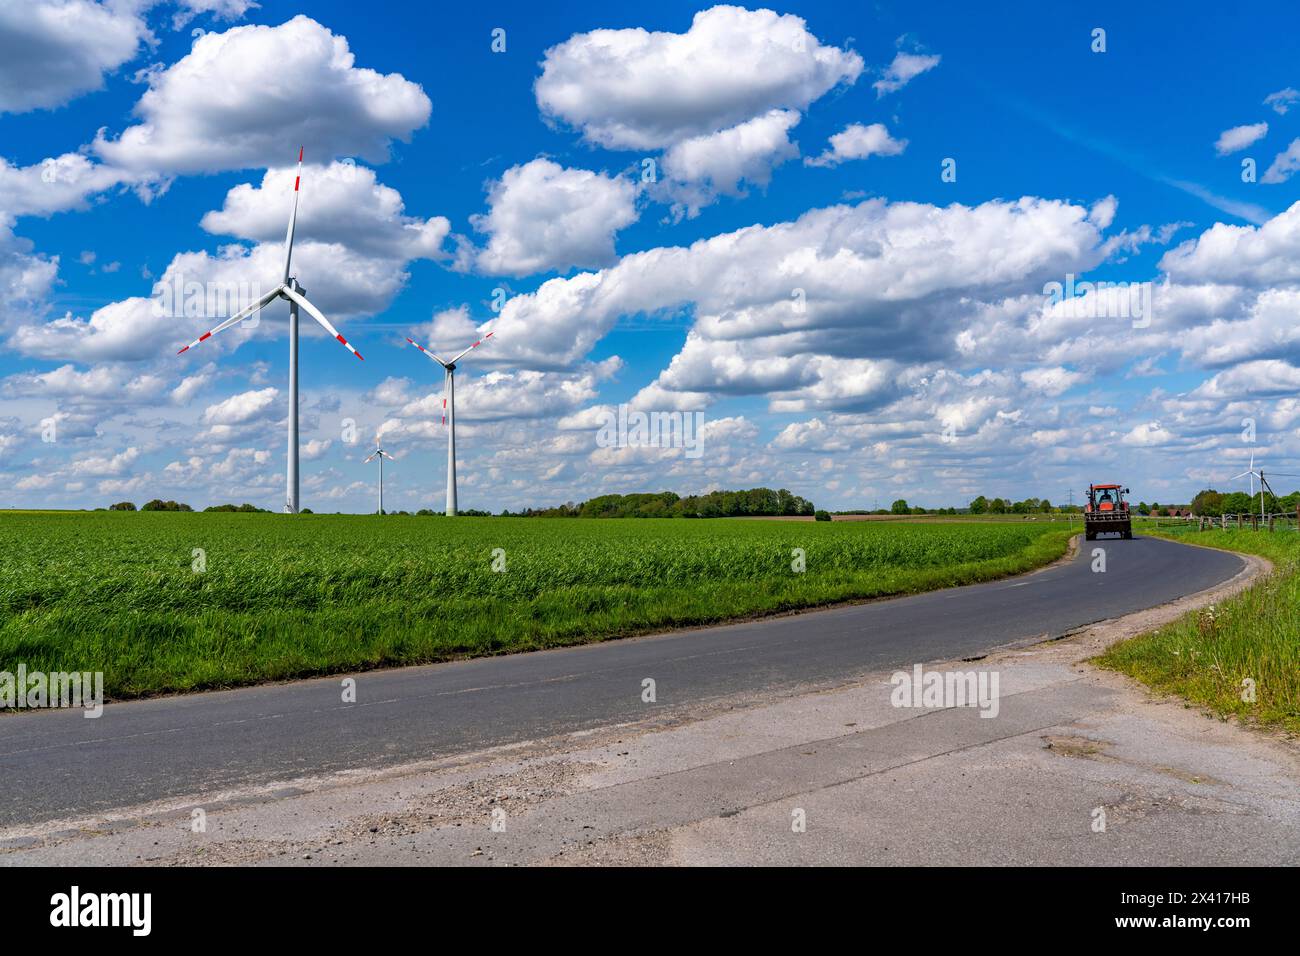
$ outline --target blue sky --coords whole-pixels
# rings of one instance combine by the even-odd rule
[[[277,302],[252,330],[233,329],[178,357],[174,353],[221,317],[150,315],[155,281],[259,279],[279,256],[297,146],[307,149],[295,266],[310,295],[367,358],[361,364],[324,336],[303,338],[303,504],[316,510],[369,510],[375,475],[362,463],[377,430],[398,459],[386,472],[389,507],[436,506],[444,492],[440,370],[404,344],[406,334],[452,351],[493,330],[456,380],[462,508],[538,506],[605,492],[781,485],[831,508],[871,507],[900,496],[928,505],[962,504],[976,494],[1060,498],[1094,480],[1125,480],[1140,498],[1179,502],[1239,471],[1251,452],[1277,471],[1298,470],[1294,313],[1300,210],[1290,214],[1300,156],[1300,82],[1284,44],[1300,17],[1283,10],[1256,17],[1163,5],[1008,4],[996,17],[972,4],[710,6],[504,5],[460,10],[388,3],[0,1],[0,337],[1,506],[91,507],[158,496],[202,505],[235,499],[277,509],[283,500],[286,314]],[[598,447],[595,416],[617,403],[705,415],[705,450]],[[1068,278],[1154,284],[1150,322],[1130,322],[1103,293],[1051,311],[1042,290]]]

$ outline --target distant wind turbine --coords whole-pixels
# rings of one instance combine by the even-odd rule
[[[1265,509],[1265,490],[1267,489],[1269,494],[1273,494],[1271,487],[1267,483],[1262,470],[1255,471],[1253,451],[1252,451],[1248,470],[1232,477],[1232,481],[1249,476],[1250,484],[1250,495],[1253,503],[1254,491],[1254,480],[1257,476],[1260,481],[1260,515],[1261,521],[1266,520]]]
[[[379,437],[377,434],[376,439],[376,448],[374,452],[363,461],[367,463],[378,458],[379,465],[378,506],[378,514],[384,515],[383,498],[383,465],[384,459],[395,460],[392,456],[382,449]]]
[[[446,516],[455,516],[457,512],[455,457],[454,381],[454,373],[458,361],[493,335],[490,331],[486,336],[470,345],[449,361],[443,360],[408,337],[407,341],[427,356],[442,366],[445,371],[445,390],[443,422],[448,428],[448,449],[446,511]]]
[[[299,308],[305,310],[331,335],[360,360],[361,355],[305,296],[305,290],[290,272],[304,150],[300,147],[292,208],[286,235],[286,248],[282,283],[253,303],[179,350],[180,354],[259,311],[277,298],[282,298],[289,302],[289,395],[287,480],[285,513],[297,514],[299,510],[299,445],[298,330]]]

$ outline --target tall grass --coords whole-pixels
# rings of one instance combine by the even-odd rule
[[[1232,715],[1262,725],[1300,733],[1300,536],[1294,532],[1208,531],[1185,530],[1158,533],[1163,537],[1266,557],[1275,564],[1274,572],[1237,596],[1206,609],[1189,614],[1153,632],[1122,642],[1096,660],[1103,666],[1131,675],[1161,692],[1176,694],[1208,707],[1222,715]]]
[[[20,514],[0,514],[0,670],[103,670],[107,692],[114,697],[221,686],[379,666],[533,649],[830,603],[967,583],[1030,569],[1062,554],[1069,533],[1042,525],[876,525],[870,523],[756,522],[709,520],[466,518],[170,513]],[[804,551],[805,573],[792,571],[796,548]],[[197,548],[206,568],[195,572]]]

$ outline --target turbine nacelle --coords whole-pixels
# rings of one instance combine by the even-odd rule
[[[407,342],[443,367],[446,393],[443,403],[444,413],[442,423],[448,427],[447,497],[446,512],[447,516],[455,516],[457,509],[455,459],[454,376],[458,361],[493,335],[492,331],[467,347],[450,360],[445,360],[408,337]]]
[[[287,486],[285,510],[291,514],[299,511],[298,438],[298,310],[306,311],[322,328],[360,360],[362,356],[338,331],[319,309],[306,297],[305,292],[291,272],[291,261],[302,172],[303,150],[300,146],[292,207],[286,232],[284,265],[281,284],[181,349],[177,354],[181,354],[218,333],[255,314],[277,299],[283,299],[289,303],[290,322],[289,327],[289,392]]]

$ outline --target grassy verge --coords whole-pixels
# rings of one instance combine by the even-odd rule
[[[1231,715],[1261,726],[1300,733],[1300,536],[1294,532],[1208,531],[1155,531],[1161,537],[1265,557],[1274,563],[1275,571],[1236,597],[1190,614],[1157,630],[1117,644],[1094,662],[1131,676],[1160,692],[1175,694],[1208,707],[1220,715]]]
[[[103,671],[108,696],[121,698],[546,648],[989,580],[1037,568],[1064,554],[1070,532],[1061,528],[954,525],[883,527],[854,523],[779,523],[685,520],[445,519],[357,516],[195,515],[8,516],[0,534],[0,667],[0,671]],[[806,556],[806,573],[792,573],[792,553]],[[506,563],[499,574],[492,569],[498,551]],[[191,568],[202,548],[205,570]]]

